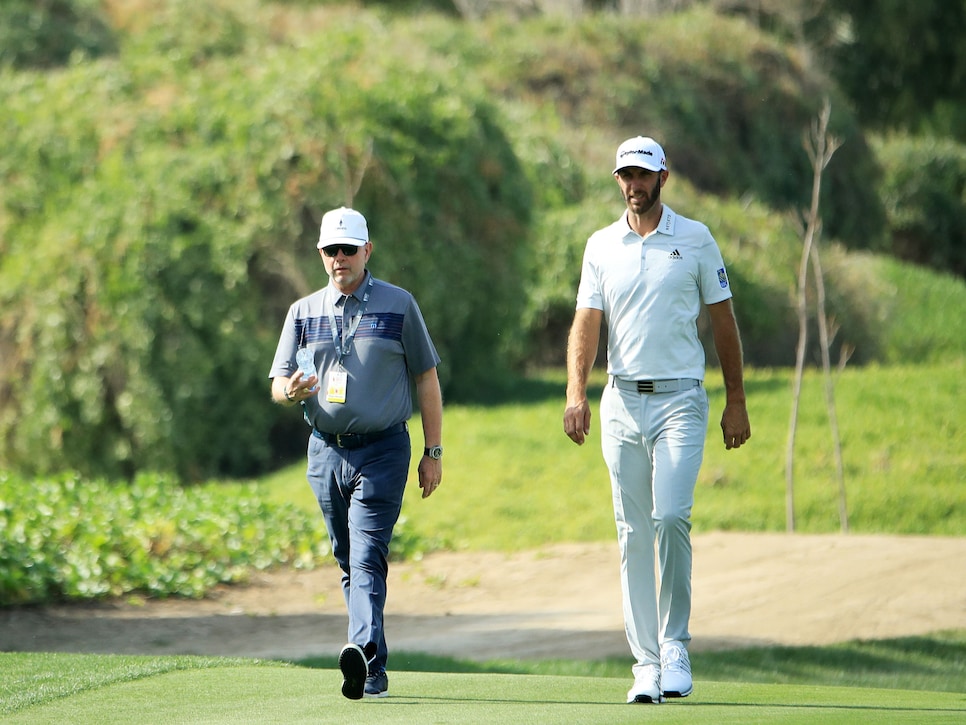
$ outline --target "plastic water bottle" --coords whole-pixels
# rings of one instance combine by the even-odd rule
[[[307,348],[298,348],[296,355],[296,359],[299,369],[302,373],[302,379],[306,380],[310,377],[318,375],[313,352]],[[318,386],[314,386],[309,392],[317,391]]]

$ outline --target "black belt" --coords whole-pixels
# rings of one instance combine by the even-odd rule
[[[321,431],[313,428],[312,434],[330,445],[345,449],[356,449],[361,448],[389,436],[408,431],[408,425],[405,421],[381,431],[364,433],[346,433],[334,434]]]
[[[659,380],[642,380],[632,381],[616,378],[612,378],[614,385],[622,389],[648,394],[678,392],[692,389],[698,387],[702,384],[700,380],[687,378],[681,379]]]

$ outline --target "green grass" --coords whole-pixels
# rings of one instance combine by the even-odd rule
[[[923,636],[852,642],[823,646],[795,646],[742,648],[737,650],[695,651],[690,654],[693,670],[705,681],[732,682],[736,681],[766,684],[831,685],[879,689],[927,690],[966,693],[966,630]],[[525,674],[627,678],[633,661],[630,656],[597,660],[496,660],[483,663],[418,653],[400,652],[392,654],[392,668],[410,671],[439,672]],[[301,665],[323,667],[330,666],[330,659],[314,658],[300,661]]]
[[[403,511],[403,529],[422,538],[428,547],[479,550],[521,550],[551,543],[612,540],[614,533],[608,477],[600,455],[597,401],[605,377],[597,373],[592,391],[594,415],[590,440],[580,448],[561,433],[565,378],[561,371],[547,371],[525,382],[523,402],[500,400],[488,405],[447,405],[444,417],[444,476],[442,488],[428,500],[419,499],[414,468]],[[860,533],[961,535],[966,529],[966,448],[961,443],[966,430],[966,414],[959,395],[965,364],[961,361],[936,365],[848,368],[836,377],[837,414],[842,439],[851,532]],[[747,447],[727,452],[721,443],[718,423],[724,398],[719,371],[710,368],[707,381],[712,408],[705,459],[698,482],[693,516],[695,533],[714,531],[785,531],[785,463],[791,404],[791,373],[787,370],[749,370],[746,384],[753,436]],[[813,369],[805,378],[796,442],[795,481],[797,531],[807,533],[837,532],[839,524],[834,458],[821,375]],[[300,460],[264,481],[274,497],[316,508],[304,478],[304,463]],[[411,422],[416,447],[422,443],[418,417]]]
[[[730,656],[730,671],[740,673],[743,681],[698,677],[692,697],[658,706],[626,706],[623,702],[628,683],[627,663],[471,663],[413,656],[413,666],[391,672],[391,697],[378,701],[348,702],[339,693],[340,674],[329,665],[324,668],[239,659],[52,654],[1,654],[0,711],[6,723],[237,723],[480,723],[504,721],[518,723],[616,723],[650,721],[673,723],[925,723],[954,723],[966,717],[963,675],[964,638],[960,635],[955,643],[923,647],[924,641],[899,640],[878,645],[876,652],[848,654],[850,646],[862,650],[861,644],[829,648],[778,649],[769,657],[719,653],[721,665]],[[926,689],[913,689],[916,681],[902,678],[903,671],[933,669],[938,675],[949,670],[946,657],[958,658],[956,690],[940,691],[934,685],[949,679],[931,678]],[[851,685],[846,667],[863,658],[870,672],[897,651],[903,656],[880,677],[871,675],[870,684]],[[695,654],[695,668],[708,666],[715,673],[711,658]],[[799,682],[790,684],[781,675],[785,669],[793,670]],[[889,688],[890,677],[898,677],[901,689]],[[915,653],[908,658],[904,642],[911,643]]]
[[[696,693],[686,700],[644,709],[621,704],[628,685],[630,660],[469,662],[400,651],[393,654],[391,696],[387,701],[354,703],[342,699],[332,658],[291,663],[196,657],[139,657],[56,654],[0,654],[0,714],[6,722],[186,723],[275,722],[481,723],[499,721],[553,723],[685,722],[690,723],[952,723],[966,720],[966,631],[919,637],[815,647],[783,647],[693,653]],[[444,487],[429,500],[418,499],[414,483],[404,506],[405,529],[431,546],[476,550],[519,550],[556,542],[613,540],[610,499],[595,426],[590,444],[578,449],[560,433],[564,377],[554,370],[526,381],[525,394],[516,391],[487,405],[449,405],[446,410]],[[845,451],[852,531],[960,535],[966,530],[966,454],[961,443],[965,419],[958,400],[963,364],[848,369],[837,378],[838,413]],[[714,370],[708,376],[713,411],[705,465],[698,483],[694,531],[727,530],[784,530],[784,458],[788,427],[790,378],[788,371],[752,370],[747,385],[754,436],[748,448],[726,452],[716,436],[723,392]],[[797,448],[796,487],[800,530],[811,532],[838,530],[833,463],[820,376],[811,371],[806,379]],[[261,482],[273,498],[314,509],[300,461]],[[598,397],[604,377],[597,375],[593,397]]]

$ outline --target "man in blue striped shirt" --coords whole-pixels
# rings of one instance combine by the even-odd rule
[[[414,384],[422,421],[424,448],[417,472],[423,499],[432,494],[441,483],[442,397],[436,368],[440,361],[415,298],[408,291],[374,278],[366,267],[372,251],[366,220],[358,211],[343,207],[325,213],[317,246],[330,284],[290,305],[269,375],[273,400],[282,405],[299,405],[309,427],[307,478],[323,512],[334,555],[343,573],[342,581],[349,617],[348,642],[338,658],[344,679],[341,692],[349,699],[388,696],[388,650],[383,628],[389,545],[401,507],[412,455],[407,421],[412,415],[411,380]]]

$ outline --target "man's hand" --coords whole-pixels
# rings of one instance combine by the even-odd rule
[[[573,405],[568,405],[564,412],[563,425],[565,434],[578,445],[582,445],[585,441],[586,435],[590,432],[591,414],[591,409],[588,401],[586,398]]]
[[[575,313],[568,339],[567,358],[568,378],[566,396],[567,403],[563,419],[564,433],[578,445],[582,445],[590,430],[591,416],[591,409],[586,395],[587,383],[597,352],[603,316],[602,309],[578,308]]]
[[[726,449],[738,448],[749,440],[751,436],[751,428],[746,406],[744,402],[726,403],[722,416],[721,423],[724,442]]]
[[[314,375],[303,379],[301,370],[296,370],[291,377],[277,377],[272,379],[272,397],[275,402],[281,404],[291,403],[296,404],[318,393],[318,378]]]
[[[442,462],[438,459],[434,459],[424,455],[421,460],[418,466],[418,470],[419,486],[422,490],[422,498],[424,499],[430,496],[439,486],[441,482],[442,472]]]

